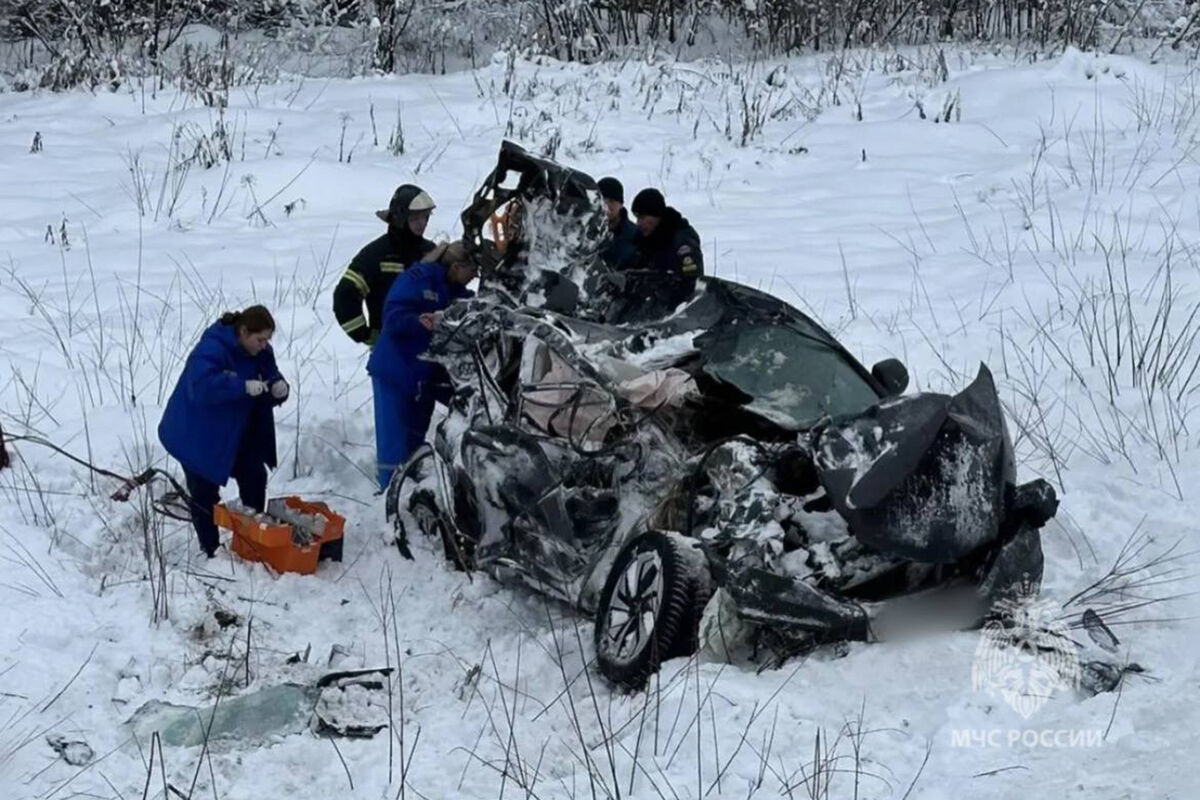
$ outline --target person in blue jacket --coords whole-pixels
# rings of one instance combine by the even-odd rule
[[[202,549],[211,559],[220,543],[214,519],[214,508],[220,499],[220,488],[232,477],[237,481],[241,502],[261,513],[266,505],[267,467],[277,467],[273,408],[288,399],[289,387],[279,371],[270,343],[276,325],[267,308],[257,304],[239,312],[228,312],[206,329],[189,356],[167,404],[157,432],[164,447],[182,465],[190,498],[191,518]]]
[[[623,185],[615,177],[603,177],[597,183],[603,200],[606,217],[611,236],[601,253],[602,259],[609,268],[616,270],[623,270],[630,267],[636,255],[635,238],[637,227],[630,218],[624,204],[624,196]]]
[[[436,399],[445,391],[445,372],[437,364],[419,358],[428,348],[442,311],[454,300],[474,295],[466,286],[478,276],[478,267],[470,258],[462,242],[454,242],[431,250],[421,262],[411,266],[395,280],[384,303],[382,332],[366,366],[372,379],[376,433],[378,484],[385,491],[394,473],[424,441]]]

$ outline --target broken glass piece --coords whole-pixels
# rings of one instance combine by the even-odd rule
[[[147,740],[157,731],[164,746],[197,746],[203,744],[211,720],[208,740],[235,739],[241,742],[261,743],[272,737],[293,734],[305,730],[320,689],[294,684],[281,684],[236,697],[220,699],[214,714],[212,707],[201,708],[171,704],[160,701],[150,701],[138,709],[128,722],[139,739]]]
[[[1120,642],[1103,620],[1094,610],[1089,608],[1084,611],[1082,618],[1082,623],[1092,641],[1105,650],[1111,653],[1116,652]]]

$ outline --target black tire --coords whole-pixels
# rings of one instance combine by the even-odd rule
[[[671,654],[684,622],[691,618],[696,582],[695,562],[682,549],[687,546],[678,536],[652,531],[632,540],[618,555],[601,593],[595,621],[594,640],[597,662],[601,673],[614,684],[633,691],[641,689],[648,679]]]
[[[992,553],[989,562],[983,567],[977,591],[990,615],[1003,600],[1011,601],[1036,594],[1041,586],[1044,569],[1044,555],[1042,551],[1040,526],[1022,520],[1010,537]]]
[[[409,504],[409,512],[421,534],[425,536],[438,538],[442,543],[446,559],[459,570],[470,570],[474,556],[473,542],[459,534],[455,527],[438,505],[432,493],[426,490],[419,490],[413,494]]]
[[[385,509],[386,519],[398,519],[400,497],[404,485],[410,481],[419,481],[423,475],[426,462],[435,456],[433,449],[428,444],[424,444],[414,452],[403,468],[395,471],[385,493]],[[399,526],[403,524],[398,522],[397,533],[403,533]]]
[[[684,616],[680,623],[676,638],[669,651],[668,658],[692,656],[699,648],[699,629],[704,610],[716,590],[706,567],[702,567],[703,571],[694,575],[689,592],[689,599]]]

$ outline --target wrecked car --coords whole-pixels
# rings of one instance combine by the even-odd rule
[[[698,650],[729,653],[734,638],[779,660],[829,641],[890,639],[929,622],[959,628],[980,625],[999,600],[1038,587],[1043,569],[1040,530],[1056,511],[1055,491],[1044,480],[1017,485],[1012,447],[991,374],[985,366],[962,392],[906,394],[908,371],[893,358],[867,369],[817,323],[780,299],[731,281],[706,277],[683,299],[660,275],[607,272],[598,255],[607,233],[592,177],[504,143],[498,164],[463,215],[465,240],[483,266],[479,296],[446,310],[427,357],[444,366],[454,394],[433,439],[395,476],[385,499],[402,553],[414,531],[437,538],[453,565],[519,581],[592,615],[599,671],[618,685],[638,689],[665,659]]]

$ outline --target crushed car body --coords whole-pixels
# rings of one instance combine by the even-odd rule
[[[597,257],[606,235],[598,192],[591,177],[505,143],[496,168],[463,215],[465,240],[484,268],[478,297],[447,309],[427,356],[446,368],[454,393],[431,446],[419,451],[388,487],[387,508],[403,550],[414,530],[440,538],[447,556],[457,567],[513,578],[594,615],[598,667],[613,682],[636,689],[666,658],[692,652],[712,637],[732,635],[732,626],[702,625],[703,619],[725,612],[757,647],[782,658],[821,643],[901,636],[936,607],[941,625],[979,626],[997,601],[1038,586],[1043,570],[1040,529],[1057,511],[1054,490],[1043,480],[1017,485],[1012,446],[991,374],[982,364],[975,379],[958,394],[904,393],[909,377],[893,358],[867,369],[817,323],[778,298],[733,282],[705,277],[684,295],[663,274],[609,273]],[[487,237],[485,227],[500,216],[505,236]]]

